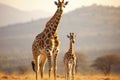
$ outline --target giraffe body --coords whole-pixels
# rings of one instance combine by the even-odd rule
[[[51,75],[52,61],[52,55],[53,57],[53,68],[54,76],[54,80],[56,80],[57,63],[57,56],[59,52],[60,41],[58,36],[57,33],[58,25],[60,21],[62,14],[63,10],[62,9],[63,6],[65,6],[64,0],[61,3],[60,0],[58,0],[58,4],[56,1],[55,4],[56,4],[58,8],[54,15],[46,24],[45,28],[41,33],[37,35],[33,43],[32,48],[33,57],[32,66],[33,69],[36,73],[36,80],[38,80],[38,73],[40,69],[41,77],[42,78],[43,78],[44,68],[46,61],[48,61],[49,69],[49,79]]]
[[[69,50],[65,53],[64,59],[64,63],[66,75],[66,80],[70,80],[71,78],[70,78],[72,74],[72,79],[73,80],[74,80],[75,71],[76,61],[76,56],[74,50],[73,45],[75,41],[75,37],[77,37],[73,34],[75,33],[70,33],[70,36],[66,36],[70,39],[70,46]]]

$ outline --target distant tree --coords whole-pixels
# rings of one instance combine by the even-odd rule
[[[76,73],[80,72],[81,68],[83,71],[83,67],[84,69],[87,62],[85,54],[80,52],[76,52],[76,59],[77,57],[76,66]]]
[[[99,70],[105,74],[105,75],[109,75],[111,71],[112,66],[118,65],[120,62],[120,56],[118,55],[113,54],[109,54],[107,55],[101,56],[95,59],[93,64],[91,66]]]

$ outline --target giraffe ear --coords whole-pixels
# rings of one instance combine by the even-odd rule
[[[67,1],[66,0],[65,5],[67,5],[69,1]]]
[[[59,5],[58,4],[55,0],[54,3],[55,5]]]
[[[69,37],[71,36],[67,35],[68,38],[71,38]]]

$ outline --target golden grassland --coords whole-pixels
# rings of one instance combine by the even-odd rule
[[[76,74],[75,76],[75,80],[120,80],[120,75],[112,75],[108,76],[100,75],[84,75]],[[15,73],[10,75],[6,74],[0,73],[0,80],[35,80],[35,73],[31,73],[21,74],[17,74]],[[58,77],[57,75],[57,80],[65,80],[65,76],[61,75],[59,75]],[[46,73],[43,80],[49,80],[48,76]],[[51,80],[54,80],[52,75]],[[40,76],[38,80],[42,80],[40,78]]]

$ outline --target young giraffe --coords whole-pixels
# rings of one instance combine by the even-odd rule
[[[57,66],[56,68],[57,61],[56,61],[59,50],[60,42],[59,38],[57,34],[57,31],[58,25],[60,21],[63,11],[63,6],[64,8],[66,4],[67,5],[68,2],[64,2],[64,0],[62,2],[59,0],[58,1],[58,2],[55,1],[56,6],[57,4],[57,10],[54,15],[46,24],[46,25],[45,29],[41,33],[37,35],[33,43],[32,48],[33,58],[34,58],[32,62],[32,67],[33,69],[36,73],[36,80],[38,79],[39,66],[40,66],[41,78],[43,78],[44,67],[46,62],[46,60],[48,60],[49,70],[49,79],[51,75],[51,74],[52,62],[51,64],[52,59],[51,61],[52,58],[51,58],[53,54],[53,64],[54,76],[54,80],[56,80],[56,72]],[[39,60],[41,57],[41,63]]]
[[[71,34],[66,36],[70,39],[70,47],[68,51],[66,53],[64,57],[64,64],[66,72],[66,80],[70,80],[70,76],[72,72],[72,80],[74,80],[75,71],[76,61],[76,55],[75,54],[73,44],[74,46],[76,35],[73,33],[69,33]]]

